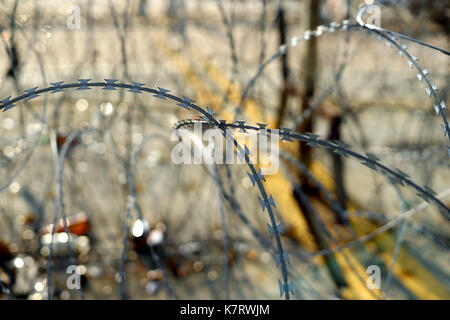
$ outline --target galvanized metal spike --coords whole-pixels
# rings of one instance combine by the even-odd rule
[[[190,104],[191,103],[196,101],[188,97],[184,96],[183,97],[185,102]]]
[[[424,189],[429,193],[434,196],[438,195],[437,194],[436,192],[429,187],[427,186],[425,186]]]
[[[285,294],[287,290],[286,286],[279,280],[278,281],[279,283],[280,297],[284,296],[282,295]]]
[[[425,88],[426,94],[427,92],[428,97],[431,97],[432,92],[429,88]]]
[[[263,212],[264,212],[265,208],[266,208],[266,204],[264,200],[259,197],[258,198],[259,202]]]
[[[274,207],[276,207],[274,200],[271,194],[268,199],[269,206],[270,205]]]
[[[64,82],[62,80],[61,82],[57,82],[51,83],[54,87],[54,88],[51,93],[54,93],[61,92],[64,90],[61,87],[61,86]]]
[[[397,167],[396,172],[401,176],[403,177],[401,178],[407,178],[410,176],[399,169]]]
[[[381,169],[380,170],[385,172],[386,175],[393,185],[394,184],[398,184],[402,186],[404,186],[404,181],[406,177],[408,177],[409,176],[398,169],[392,173],[392,172]]]
[[[0,103],[5,104],[9,103],[11,96],[8,97],[2,100],[0,100]]]
[[[112,85],[115,85],[113,84],[119,80],[115,79],[104,79],[106,82],[106,84],[104,88],[102,89],[105,90],[118,90]]]
[[[269,232],[269,237],[272,238],[275,233],[275,231],[273,227],[269,224],[267,224]],[[283,234],[283,228],[281,223],[280,221],[277,225],[276,223],[276,230],[279,234]]]
[[[182,107],[188,110],[190,109],[189,107],[189,103],[190,104],[196,100],[194,100],[188,97],[184,96],[183,97],[183,101],[181,103],[177,104],[177,105]]]
[[[448,133],[446,126],[442,125],[441,126],[443,130],[443,132],[444,138]]]
[[[245,132],[243,133],[247,132],[245,128],[245,121],[241,120],[237,120],[236,122],[238,127],[239,127],[240,131],[239,129],[239,132]]]
[[[288,283],[288,289],[291,293],[292,294],[294,295],[295,294],[294,291],[293,281],[291,280],[292,281]]]
[[[171,91],[160,87],[158,87],[159,92],[157,94],[153,95],[155,97],[161,99],[166,100],[166,99],[165,95],[169,92]]]
[[[398,180],[399,184],[404,185],[404,183],[403,183],[405,179],[409,177],[410,176],[399,169],[397,167],[396,172],[397,174],[396,179]],[[399,176],[401,177],[398,177]]]
[[[375,161],[375,162],[380,160],[378,157],[371,153],[366,153],[366,155],[370,160]]]
[[[348,28],[349,20],[344,20],[342,23],[342,28],[345,32]]]
[[[444,101],[442,100],[440,104],[442,110],[445,110],[446,109],[446,105]]]
[[[219,119],[219,128],[226,128],[227,126],[226,120],[224,119]]]
[[[279,51],[281,54],[285,54],[286,52],[287,46],[284,44],[280,46]]]
[[[363,160],[361,163],[367,166],[376,171],[377,171],[377,167],[376,165],[378,160],[381,160],[374,155],[370,153],[366,153],[367,157],[367,159]]]
[[[286,291],[287,291],[285,286],[279,279],[278,281],[278,285],[280,289],[280,297],[283,297],[283,293],[284,295]]]
[[[255,178],[252,173],[247,172],[248,175],[253,186],[255,186]]]
[[[11,96],[8,97],[2,100],[0,100],[1,105],[0,108],[1,109],[5,107],[11,103],[10,100]]]
[[[439,90],[436,84],[434,84],[433,83],[432,88],[434,91],[439,91]]]
[[[291,40],[291,46],[293,47],[297,46],[299,42],[299,38],[296,36],[294,37],[292,37]]]
[[[310,140],[307,143],[307,145],[312,147],[317,148],[319,147],[318,142],[319,135],[307,132],[306,135],[307,136],[308,136]]]
[[[386,41],[386,45],[390,48],[392,47],[392,43],[388,41]]]
[[[403,52],[404,54],[403,50],[398,50],[398,55],[401,57],[403,57]]]
[[[309,40],[311,36],[311,31],[308,30],[304,32],[304,40]]]
[[[270,224],[267,224],[268,229],[269,233],[269,237],[272,238],[274,234],[275,234],[274,229]]]
[[[257,174],[258,178],[262,181],[266,181],[265,178],[262,173],[261,169],[260,168]]]
[[[247,156],[251,155],[250,151],[246,145],[244,145],[244,151],[246,156],[247,154]]]
[[[3,112],[7,112],[6,111],[11,109],[12,108],[16,106],[17,105],[13,104],[9,103],[11,104],[4,105],[4,109]]]
[[[333,144],[336,145],[336,146],[333,151],[337,154],[338,154],[345,157],[349,157],[348,154],[348,150],[350,147],[351,146],[338,140],[332,140]]]
[[[429,73],[427,69],[423,69],[422,73],[425,75],[429,75]]]
[[[258,128],[256,129],[259,131],[267,131],[268,129],[268,127],[267,129],[268,125],[263,123],[257,123]],[[272,131],[274,131],[273,129]]]
[[[259,128],[259,130],[266,130],[268,125],[263,123],[257,123],[257,124]]]
[[[90,90],[89,86],[88,88],[88,82],[92,79],[78,79],[79,83],[80,81],[81,86],[77,89],[75,90]]]
[[[440,109],[438,105],[434,105],[434,108],[437,115],[439,115]]]
[[[423,77],[422,74],[417,74],[417,77],[419,81],[422,81]]]
[[[322,31],[323,32],[327,32],[328,31],[328,27],[327,27],[323,25],[319,25],[317,28],[317,29]]]
[[[413,66],[413,62],[412,62],[408,60],[408,65],[411,69]]]
[[[135,93],[141,93],[141,87],[142,87],[146,84],[142,83],[131,81],[132,83],[132,88],[127,91]]]
[[[290,128],[284,127],[280,127],[280,132],[279,132],[282,141],[293,141],[290,136],[292,129]]]
[[[289,263],[290,263],[289,257],[287,252],[283,252],[283,254],[276,252],[275,255],[276,266],[278,267],[281,262],[281,259],[285,260],[283,261]]]
[[[428,203],[430,203],[430,199],[431,199],[430,195],[425,191],[421,191],[417,193],[416,194],[423,199]]]
[[[352,146],[339,140],[333,140],[332,142],[344,149],[348,149]]]
[[[284,284],[279,280],[278,279],[279,283],[280,297],[282,297],[284,293],[285,295],[286,293],[287,292],[291,292],[294,296],[294,292],[293,281],[291,281],[286,285]]]
[[[261,123],[257,123],[257,124],[259,128],[259,133],[263,136],[267,136],[267,128],[266,130],[267,124]]]
[[[36,94],[36,89],[39,87],[35,87],[27,90],[25,90],[29,95],[25,101],[26,101],[30,100],[39,96],[39,95]]]

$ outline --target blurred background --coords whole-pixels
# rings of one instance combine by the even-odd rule
[[[407,185],[395,184],[384,171],[354,157],[295,141],[280,141],[280,170],[263,181],[264,190],[274,198],[273,218],[282,224],[279,231],[287,269],[283,271],[275,254],[280,250],[267,209],[261,210],[259,189],[253,186],[246,165],[176,165],[170,155],[179,139],[171,139],[177,127],[192,130],[190,120],[208,126],[196,111],[180,108],[175,102],[124,89],[102,90],[101,86],[79,91],[79,86],[16,102],[15,107],[0,114],[0,299],[275,299],[284,298],[284,275],[290,284],[291,299],[450,299],[449,224],[434,201],[424,202],[427,197]],[[433,189],[447,211],[450,203],[448,133],[433,100],[449,101],[449,5],[447,1],[268,0],[0,0],[0,99],[20,97],[28,89],[53,87],[51,83],[80,84],[77,79],[91,79],[93,83],[116,78],[118,83],[138,82],[148,88],[164,88],[179,99],[191,98],[204,109],[208,108],[229,123],[239,119],[252,126],[262,122],[270,128],[290,128],[294,132],[311,132],[323,139],[343,142],[355,151],[409,176],[419,186]],[[381,27],[442,48],[444,52],[383,32],[398,45],[357,25],[355,16],[365,6],[373,6],[366,17],[378,18]],[[430,80],[430,91],[422,75]]]

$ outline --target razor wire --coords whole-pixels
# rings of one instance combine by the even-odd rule
[[[169,99],[177,103],[177,106],[187,110],[194,110],[200,113],[213,124],[217,125],[222,131],[223,135],[233,143],[240,156],[245,162],[249,168],[254,179],[262,198],[258,198],[263,212],[267,209],[271,225],[269,229],[271,239],[274,235],[278,251],[275,255],[277,268],[281,265],[282,281],[279,281],[280,295],[284,294],[286,299],[289,299],[290,293],[293,293],[293,283],[288,281],[288,276],[287,265],[289,261],[288,253],[284,251],[281,240],[280,234],[282,234],[280,224],[276,223],[272,208],[276,206],[273,197],[267,193],[263,185],[264,178],[259,170],[258,172],[249,158],[250,151],[247,146],[241,147],[235,139],[226,135],[226,126],[214,118],[214,113],[208,108],[205,110],[193,103],[194,100],[185,96],[179,97],[169,94],[170,90],[159,87],[156,89],[145,87],[145,83],[135,82],[133,80],[131,84],[117,83],[118,79],[105,79],[105,82],[88,82],[92,79],[79,79],[77,83],[70,83],[66,84],[62,81],[52,83],[51,87],[40,89],[36,87],[26,90],[26,94],[20,96],[12,99],[8,98],[1,100],[2,104],[0,108],[4,112],[13,108],[16,102],[22,101],[27,101],[37,98],[43,93],[57,93],[62,92],[66,89],[85,90],[91,90],[91,88],[100,88],[111,91],[117,90],[116,88],[128,89],[129,92],[138,94],[144,92],[152,94],[155,97],[164,100]]]

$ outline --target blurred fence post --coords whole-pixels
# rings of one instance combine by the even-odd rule
[[[343,161],[342,156],[334,152],[331,152],[333,163],[333,174],[335,182],[335,190],[338,202],[340,204],[341,208],[346,209],[346,196],[344,180],[344,165]],[[330,119],[330,129],[329,140],[340,140],[341,136],[341,132],[342,117],[341,112]],[[336,214],[339,223],[344,223],[341,216],[338,214]]]
[[[288,56],[287,52],[281,56],[281,71],[283,84],[280,94],[280,103],[277,115],[276,128],[279,128],[282,124],[284,116],[286,109],[288,97],[290,92],[289,77]],[[284,11],[284,8],[280,5],[278,9],[277,18],[279,34],[280,46],[286,43],[287,34],[287,30]]]
[[[185,0],[170,0],[168,5],[167,14],[167,15],[171,21],[171,26],[173,32],[179,33],[184,39],[185,35],[186,19],[185,14],[186,16]]]
[[[315,36],[306,42],[306,51],[302,65],[303,67],[303,89],[301,92],[301,108],[300,112],[304,112],[311,107],[311,103],[315,93],[315,82],[318,72],[317,64],[318,60],[317,39]],[[294,195],[308,224],[308,226],[320,250],[328,250],[330,247],[325,233],[316,221],[315,212],[311,211],[302,199],[301,195],[294,191]],[[334,255],[329,255],[325,257],[327,267],[333,280],[338,288],[344,287],[347,285]],[[308,9],[309,17],[309,23],[308,30],[314,30],[319,24],[320,4],[320,0],[310,0]],[[300,143],[300,160],[306,167],[310,167],[312,160],[312,148],[304,143]],[[299,174],[300,187],[307,197],[315,196],[318,193],[310,185],[303,174]],[[296,128],[296,132],[313,132],[313,115],[306,119]]]
[[[301,90],[301,108],[300,112],[303,112],[311,107],[311,101],[314,96],[315,90],[315,80],[318,72],[317,67],[318,52],[317,47],[317,37],[311,37],[311,39],[306,42],[306,52],[302,64],[303,90]],[[319,18],[320,0],[310,0],[308,9],[309,13],[309,23],[308,30],[314,30],[319,24]],[[300,161],[308,167],[311,165],[312,148],[304,144],[300,144]],[[311,116],[304,120],[296,129],[297,132],[313,132],[313,117]]]

